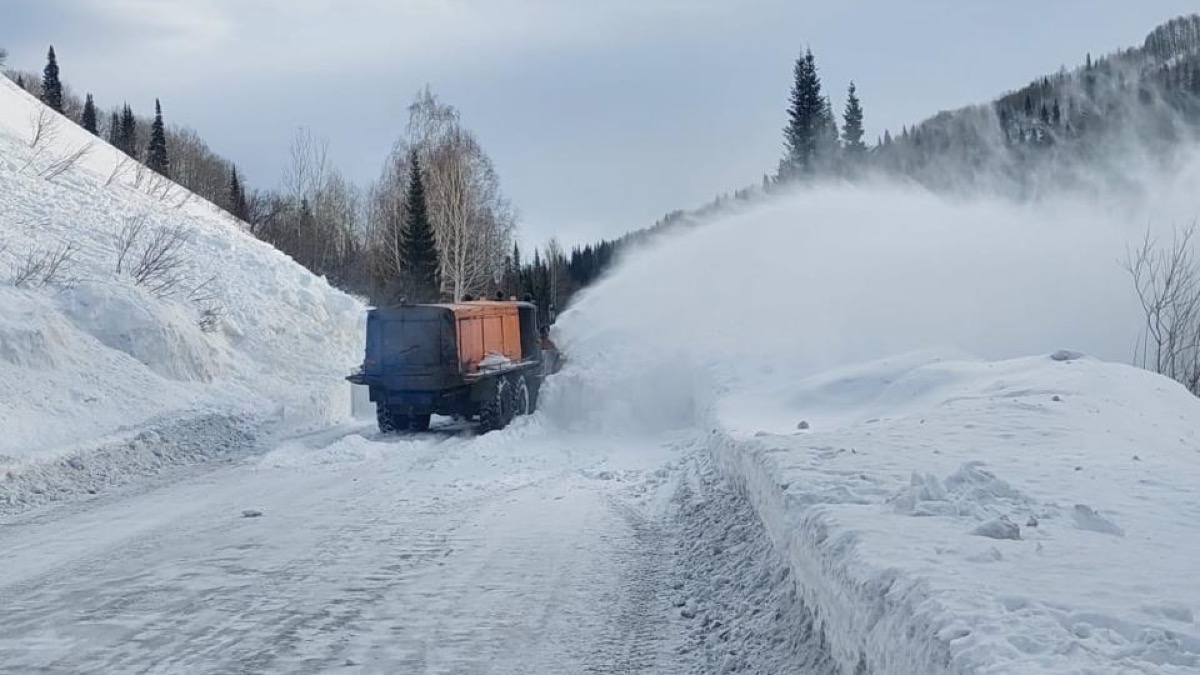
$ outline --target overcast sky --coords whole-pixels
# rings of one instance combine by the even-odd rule
[[[426,82],[459,111],[493,157],[507,192],[522,212],[522,239],[538,243],[557,233],[566,243],[613,235],[650,224],[669,210],[697,206],[717,194],[756,182],[776,165],[793,59],[809,44],[839,111],[850,79],[858,83],[870,138],[945,109],[981,101],[1093,54],[1139,44],[1154,25],[1196,9],[1195,0],[820,0],[25,0],[1,0],[0,44],[10,50],[9,66],[40,70],[49,43],[57,49],[64,79],[78,91],[92,91],[103,108],[127,100],[144,115],[160,97],[169,120],[195,127],[216,151],[237,161],[253,186],[273,186],[279,179],[290,139],[299,125],[329,139],[332,159],[352,180],[365,185],[376,177],[393,141],[404,129],[407,103]]]

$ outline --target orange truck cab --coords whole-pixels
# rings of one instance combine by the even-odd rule
[[[558,361],[544,348],[535,304],[512,301],[475,301],[449,304],[406,305],[372,309],[368,311],[365,357],[362,367],[346,379],[369,388],[370,398],[376,405],[378,424],[382,432],[427,430],[432,414],[478,419],[484,432],[504,427],[517,416],[534,412],[541,383]]]

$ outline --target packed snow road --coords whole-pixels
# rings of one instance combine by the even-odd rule
[[[336,430],[303,438],[231,464],[201,467],[171,484],[42,509],[0,521],[0,603],[0,670],[15,673],[458,673],[711,672],[721,661],[774,659],[785,644],[749,651],[724,629],[744,609],[721,599],[744,592],[735,586],[715,591],[693,573],[699,555],[709,571],[722,564],[703,539],[730,536],[729,512],[705,516],[687,503],[711,503],[712,477],[686,441],[648,445],[552,437],[529,425],[482,437],[444,431],[419,437],[380,439],[364,428]],[[684,513],[701,514],[684,525]]]

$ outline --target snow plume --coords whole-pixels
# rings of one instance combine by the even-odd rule
[[[715,386],[754,386],[762,381],[791,380],[838,366],[869,361],[913,350],[947,349],[993,360],[1071,348],[1106,360],[1130,362],[1142,321],[1128,274],[1120,267],[1128,246],[1142,240],[1148,226],[1166,232],[1192,221],[1196,213],[1191,189],[1200,176],[1200,154],[1160,180],[1121,196],[1065,196],[1021,204],[990,198],[947,198],[923,190],[891,184],[807,187],[659,240],[633,253],[607,278],[588,291],[562,317],[558,325],[562,346],[574,364],[586,364],[594,389],[622,393],[622,405],[636,406],[644,415],[653,409],[645,398],[678,409],[679,401],[696,401],[695,377],[708,378],[710,392]],[[582,377],[585,365],[573,366],[574,377]]]

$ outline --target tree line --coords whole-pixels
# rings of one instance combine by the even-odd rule
[[[364,189],[350,183],[328,162],[326,142],[301,129],[295,136],[280,187],[254,190],[234,163],[213,152],[195,132],[185,127],[164,125],[159,101],[153,117],[141,118],[126,103],[103,115],[90,93],[78,98],[62,81],[52,48],[42,74],[5,71],[14,81],[94,134],[245,222],[250,231],[340,287],[378,304],[500,295],[533,299],[550,318],[578,292],[601,277],[627,246],[763,196],[794,183],[827,179],[856,180],[873,175],[897,176],[936,189],[1000,189],[1023,195],[1056,180],[1069,180],[1074,166],[1101,176],[1113,143],[1132,142],[1153,155],[1168,156],[1182,134],[1200,124],[1200,15],[1171,20],[1151,33],[1141,47],[1120,51],[1044,77],[986,104],[944,112],[896,132],[884,130],[871,145],[865,141],[865,109],[855,82],[848,82],[843,106],[838,114],[821,78],[816,56],[806,48],[794,62],[784,112],[781,160],[760,182],[719,196],[700,208],[669,213],[652,226],[615,239],[574,246],[567,252],[555,241],[529,254],[514,244],[517,211],[503,194],[497,172],[476,136],[462,123],[459,112],[426,87],[410,105],[408,123],[375,183]]]
[[[558,290],[574,287],[567,258],[557,243],[535,252],[532,263],[514,259],[517,210],[503,193],[498,173],[478,138],[463,124],[459,111],[427,88],[418,93],[408,110],[408,124],[394,146],[378,179],[364,189],[349,182],[328,159],[328,143],[304,128],[296,131],[278,188],[253,189],[235,163],[211,150],[193,129],[164,123],[162,103],[156,100],[153,117],[139,116],[127,102],[103,112],[90,91],[80,98],[64,83],[53,46],[41,73],[5,70],[7,77],[52,108],[132,158],[228,212],[254,234],[337,286],[377,304],[411,301],[449,301],[506,294],[534,299],[549,317],[559,300]]]

